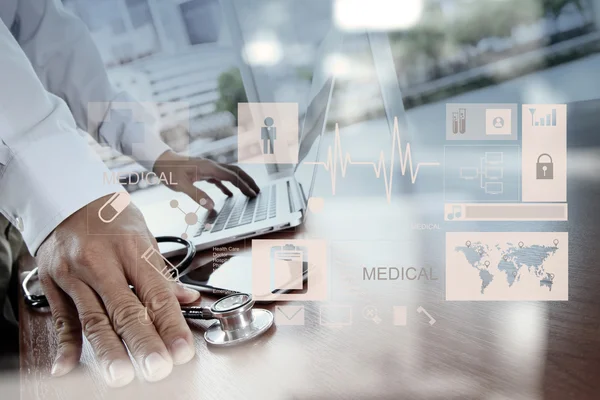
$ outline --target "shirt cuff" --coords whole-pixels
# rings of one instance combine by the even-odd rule
[[[106,179],[111,174],[83,137],[71,129],[52,135],[38,136],[37,140],[28,142],[26,146],[13,147],[0,182],[0,210],[8,220],[20,230],[30,253],[34,255],[47,236],[65,219],[88,204],[104,196],[125,190],[121,185]]]

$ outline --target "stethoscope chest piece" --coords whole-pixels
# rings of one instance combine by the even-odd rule
[[[206,342],[212,345],[222,347],[236,345],[253,339],[259,336],[268,330],[273,324],[274,317],[270,311],[263,309],[250,309],[252,321],[246,327],[234,330],[224,330],[220,322],[216,322],[207,329],[204,335]]]
[[[270,311],[262,309],[253,309],[254,301],[250,295],[238,293],[229,295],[220,299],[210,307],[209,318],[213,318],[218,320],[207,329],[204,336],[207,343],[216,346],[231,346],[248,341],[260,335],[266,331],[272,326],[274,318]]]
[[[264,333],[273,325],[274,317],[270,311],[262,309],[253,309],[254,301],[251,295],[242,293],[235,293],[224,297],[215,302],[211,307],[199,307],[195,306],[185,307],[181,309],[184,318],[209,320],[214,319],[218,320],[207,329],[204,336],[207,342],[216,346],[231,346],[248,341]],[[42,294],[32,294],[28,289],[28,282],[36,275],[39,269],[35,268],[26,275],[22,284],[22,288],[26,304],[35,308],[48,307],[47,297]],[[192,242],[176,237],[156,237],[158,243],[173,242],[185,245],[188,251],[187,255],[175,268],[179,273],[191,264],[195,254],[195,248]]]

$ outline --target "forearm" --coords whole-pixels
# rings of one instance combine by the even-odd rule
[[[131,156],[150,170],[158,156],[170,148],[161,141],[157,130],[147,122],[152,118],[147,113],[141,118],[141,104],[126,93],[115,90],[110,82],[102,60],[89,32],[83,22],[49,0],[21,0],[18,11],[22,21],[19,42],[31,62],[36,73],[47,90],[65,100],[79,128],[88,132],[98,141],[104,143],[126,155]]]

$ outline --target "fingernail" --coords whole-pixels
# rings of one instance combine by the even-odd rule
[[[116,360],[111,362],[108,368],[107,383],[112,387],[120,387],[124,386],[128,384],[134,379],[135,375],[134,369],[130,362],[123,360]]]
[[[186,294],[186,295],[190,297],[190,302],[198,300],[200,297],[200,292],[196,290],[191,289],[184,286],[182,286]]]
[[[190,361],[194,357],[195,353],[194,347],[189,344],[185,339],[181,338],[173,342],[170,349],[174,364],[177,365],[184,364]]]
[[[158,381],[164,378],[169,375],[172,369],[172,363],[168,361],[162,356],[158,353],[152,353],[145,358],[143,371],[146,380],[151,382]]]
[[[72,368],[67,365],[61,355],[55,361],[52,367],[51,371],[51,375],[57,377],[62,376],[68,373]]]

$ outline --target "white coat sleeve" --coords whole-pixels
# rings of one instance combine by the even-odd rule
[[[109,81],[103,62],[88,30],[83,21],[64,9],[58,0],[20,0],[17,12],[18,24],[17,40],[31,62],[37,74],[47,90],[65,100],[68,105],[79,128],[90,133],[98,142],[105,143],[123,154],[131,156],[144,167],[151,170],[157,158],[170,148],[160,139],[158,132],[148,121],[152,118],[151,114],[138,112],[144,108],[128,93],[116,90]]]
[[[87,139],[80,134],[66,104],[58,97],[46,91],[24,53],[5,25],[0,20],[0,52],[2,59],[0,66],[0,152],[0,212],[21,231],[30,253],[34,254],[47,236],[66,218],[87,204],[103,196],[123,190],[122,186],[111,182],[106,182],[102,179],[109,171],[87,143]]]

